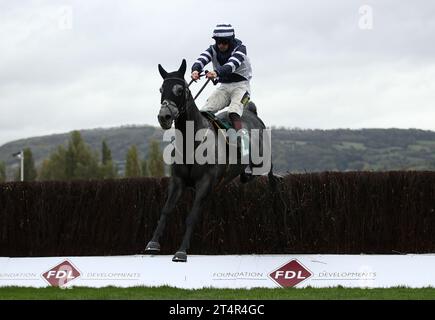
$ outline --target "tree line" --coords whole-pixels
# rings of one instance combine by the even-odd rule
[[[6,171],[5,164],[4,162],[0,162],[0,182],[2,182],[6,181]]]
[[[112,157],[112,153],[107,143],[103,140],[101,146],[101,155],[90,147],[83,139],[79,131],[73,131],[70,136],[67,146],[58,146],[55,151],[36,168],[31,149],[27,148],[23,150],[24,156],[24,181],[36,181],[57,180],[64,181],[82,179],[105,179],[141,177],[153,176],[154,177],[160,177],[165,175],[165,167],[162,152],[158,141],[154,140],[149,140],[149,147],[147,156],[143,159],[140,159],[137,147],[134,145],[129,148],[125,160],[125,170],[121,175],[118,164],[113,161]],[[6,171],[5,164],[0,161],[0,182],[6,181]],[[15,181],[20,181],[21,177],[21,167],[20,165],[14,175]]]

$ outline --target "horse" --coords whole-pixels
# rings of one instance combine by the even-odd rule
[[[186,219],[186,229],[180,247],[173,257],[172,262],[186,262],[191,237],[195,224],[200,216],[202,206],[214,190],[230,182],[239,176],[243,183],[251,181],[254,175],[248,177],[244,175],[246,164],[239,163],[233,164],[221,164],[215,159],[214,163],[199,164],[195,159],[193,164],[181,163],[171,163],[171,174],[168,189],[168,195],[152,238],[148,243],[145,250],[145,254],[157,254],[160,250],[159,240],[163,233],[167,220],[186,188],[194,188],[195,194],[192,207]],[[174,139],[184,139],[176,142],[184,146],[193,141],[187,141],[186,130],[186,121],[192,121],[195,133],[202,129],[216,130],[213,125],[199,110],[196,105],[185,79],[186,62],[184,58],[178,70],[168,73],[159,63],[158,70],[163,79],[163,83],[160,89],[161,95],[161,106],[158,115],[159,124],[163,130],[169,130],[175,122],[175,128],[182,133],[182,138],[177,137]],[[253,129],[262,130],[266,128],[263,122],[256,114],[256,109],[245,108],[241,118],[243,127],[249,131]],[[270,162],[270,170],[267,175],[271,186],[276,185],[276,179],[280,176],[275,176],[272,171],[272,166]],[[215,143],[217,152],[229,146],[224,142],[216,137]],[[229,121],[227,112],[221,112],[218,117]],[[198,147],[201,141],[194,141],[194,149]],[[183,160],[186,160],[187,154],[183,152]]]

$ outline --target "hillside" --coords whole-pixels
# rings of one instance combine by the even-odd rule
[[[352,130],[348,129],[326,130],[312,130],[272,128],[273,156],[275,171],[284,173],[288,171],[293,172],[343,171],[358,170],[373,170],[377,171],[394,170],[435,170],[435,132],[415,129],[370,129]],[[149,126],[125,126],[116,128],[102,129],[80,130],[84,139],[91,147],[99,152],[102,140],[105,139],[112,151],[113,158],[122,169],[127,149],[133,144],[137,145],[141,157],[146,156],[149,139],[155,139],[161,142],[163,132],[160,128]],[[18,160],[11,155],[25,147],[31,147],[37,166],[59,145],[66,144],[70,133],[60,134],[24,139],[10,142],[0,146],[0,161],[5,161],[9,177],[18,165]]]

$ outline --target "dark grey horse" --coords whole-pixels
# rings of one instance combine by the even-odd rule
[[[186,231],[180,247],[173,257],[173,262],[186,262],[191,237],[195,224],[200,216],[202,206],[206,200],[216,188],[226,184],[240,175],[242,183],[251,180],[244,175],[246,164],[218,164],[217,157],[219,150],[229,147],[224,141],[219,143],[216,134],[216,160],[214,164],[198,164],[195,159],[194,164],[179,164],[175,163],[171,165],[171,176],[169,184],[168,195],[166,202],[162,210],[160,219],[151,241],[146,246],[146,253],[154,254],[160,251],[159,240],[163,233],[168,218],[186,188],[192,187],[195,191],[195,195],[192,208],[186,219]],[[184,77],[186,70],[186,62],[184,58],[178,71],[167,73],[160,64],[159,71],[164,80],[161,89],[161,107],[158,116],[159,123],[164,130],[170,129],[175,121],[175,128],[183,132],[181,145],[186,146],[186,121],[193,121],[195,134],[199,129],[206,129],[215,130],[212,123],[201,114],[196,105]],[[264,123],[256,116],[256,111],[246,107],[241,118],[243,127],[249,131],[254,128],[259,129],[265,129]],[[271,166],[268,174],[269,182],[274,186],[275,177],[272,172]],[[223,118],[228,118],[227,111],[218,115]],[[197,148],[201,141],[196,141],[193,148]],[[183,161],[187,155],[183,153]],[[181,141],[176,141],[177,146]],[[185,146],[182,150],[186,150]]]

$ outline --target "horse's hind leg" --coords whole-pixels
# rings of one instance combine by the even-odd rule
[[[160,251],[160,247],[159,240],[165,228],[167,219],[175,207],[182,194],[184,190],[184,184],[182,179],[177,177],[173,176],[170,180],[167,199],[163,208],[161,214],[158,224],[151,240],[147,245],[145,251],[147,253],[156,253]]]
[[[210,194],[212,190],[211,189],[212,184],[211,181],[212,180],[210,176],[207,175],[202,178],[200,182],[196,184],[196,190],[195,197],[192,208],[186,219],[186,231],[181,245],[179,249],[173,257],[172,261],[177,262],[187,262],[187,249],[189,249],[191,236],[195,225],[200,215],[202,207],[205,201]]]

